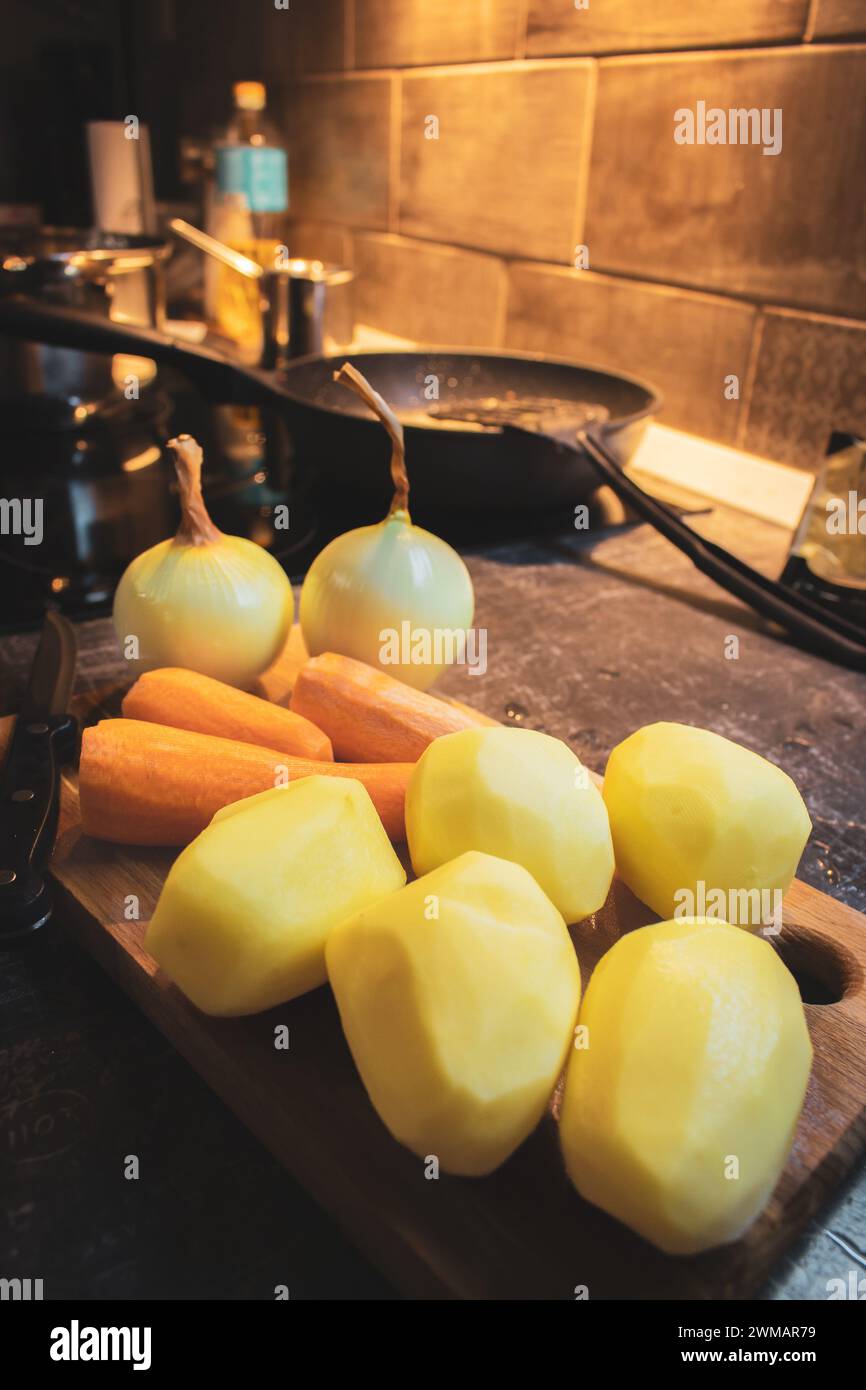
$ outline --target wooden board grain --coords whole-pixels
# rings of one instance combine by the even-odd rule
[[[565,1177],[555,1134],[558,1093],[537,1131],[498,1172],[484,1179],[426,1178],[424,1164],[393,1141],[371,1107],[343,1039],[334,1002],[326,987],[269,1013],[238,1020],[210,1020],[190,1005],[143,950],[142,938],[175,852],[104,844],[81,834],[75,775],[64,778],[61,824],[53,867],[59,918],[228,1105],[400,1289],[419,1298],[572,1298],[585,1285],[591,1298],[742,1298],[756,1291],[781,1253],[836,1187],[866,1146],[866,918],[798,881],[786,899],[779,950],[815,997],[838,997],[837,1002],[805,1006],[816,1057],[792,1153],[769,1207],[739,1243],[695,1258],[669,1258],[579,1198]],[[620,934],[654,919],[617,881],[603,911],[571,930],[585,985],[596,962]],[[86,707],[91,713],[114,703],[110,691],[90,693]],[[281,1023],[289,1027],[289,1051],[274,1049],[274,1028]],[[11,726],[0,720],[0,757]]]

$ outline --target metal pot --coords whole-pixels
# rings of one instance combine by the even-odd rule
[[[258,284],[260,291],[259,305],[262,319],[260,340],[250,361],[268,370],[282,367],[292,359],[334,351],[353,342],[355,331],[352,269],[311,259],[293,258],[266,269],[253,260],[182,219],[176,217],[168,224],[174,233],[239,275]]]
[[[22,295],[58,307],[76,309],[101,318],[134,326],[161,329],[165,318],[164,262],[170,253],[170,245],[154,237],[48,228],[22,239],[0,239],[0,297]],[[5,420],[25,425],[30,421],[54,428],[79,427],[105,403],[118,397],[125,378],[134,373],[140,387],[155,376],[156,366],[149,358],[122,359],[0,335],[0,412]]]

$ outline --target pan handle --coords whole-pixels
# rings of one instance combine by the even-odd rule
[[[205,391],[224,400],[263,405],[281,405],[290,397],[278,381],[266,372],[234,361],[208,346],[183,343],[157,330],[122,323],[17,295],[0,297],[0,333],[56,346],[108,354],[124,353],[148,357],[161,365],[175,367]]]
[[[857,670],[866,670],[866,636],[850,623],[829,613],[806,595],[798,595],[796,601],[781,584],[766,577],[716,544],[704,539],[664,504],[649,495],[625,474],[601,438],[599,429],[590,427],[578,431],[577,440],[605,482],[644,519],[689,557],[696,568],[758,612],[783,627],[796,642],[808,650]]]

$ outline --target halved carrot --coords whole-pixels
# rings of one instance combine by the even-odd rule
[[[186,844],[208,825],[215,812],[223,806],[284,782],[316,774],[356,778],[364,784],[392,841],[405,839],[404,800],[412,763],[344,764],[298,758],[271,748],[148,722],[124,718],[105,720],[83,731],[79,784],[82,827],[87,834],[117,843],[178,846]]]
[[[334,760],[329,737],[312,722],[301,715],[212,678],[190,670],[168,667],[143,673],[127,693],[122,702],[123,714],[130,718],[213,735],[282,750],[286,753],[319,760]]]
[[[291,700],[291,710],[308,718],[329,735],[336,758],[378,762],[417,760],[431,741],[440,735],[496,722],[483,714],[414,689],[379,670],[354,659],[333,653],[324,653],[308,661],[298,673]]]

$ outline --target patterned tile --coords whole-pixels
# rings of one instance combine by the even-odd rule
[[[770,309],[763,322],[756,370],[742,443],[749,450],[814,472],[822,461],[830,433],[835,429],[866,434],[866,324]]]

